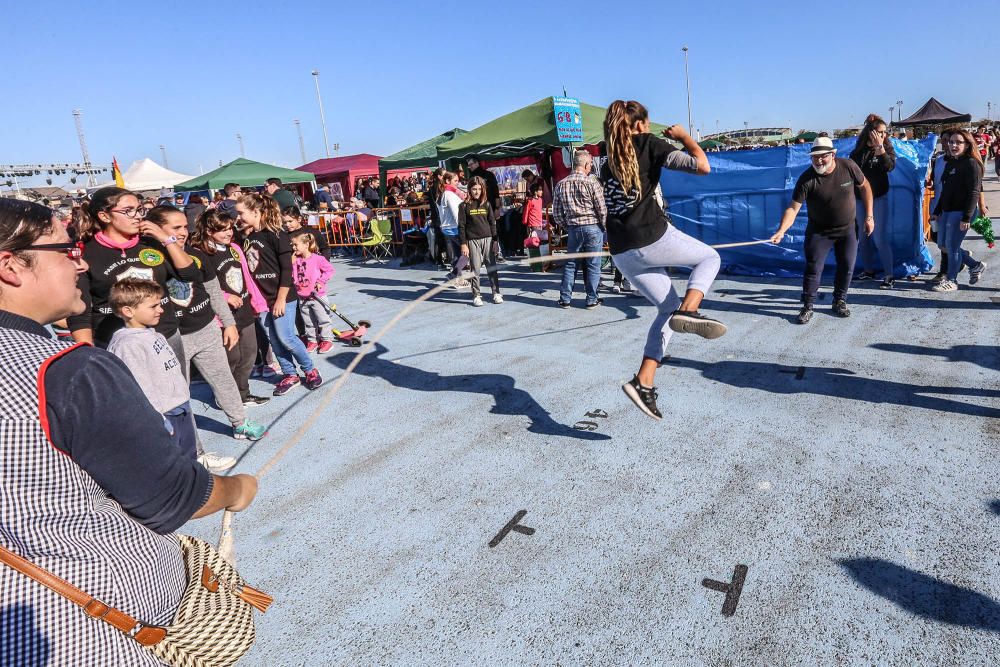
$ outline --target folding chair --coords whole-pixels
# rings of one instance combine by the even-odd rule
[[[392,221],[387,218],[380,218],[376,217],[370,221],[370,234],[362,239],[361,245],[364,256],[367,257],[369,252],[380,263],[384,263],[391,255],[392,229]]]

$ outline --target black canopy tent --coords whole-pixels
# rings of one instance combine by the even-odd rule
[[[957,123],[965,123],[970,122],[972,118],[970,114],[961,114],[947,107],[931,97],[923,106],[908,118],[897,121],[894,125],[901,126],[942,125]]]

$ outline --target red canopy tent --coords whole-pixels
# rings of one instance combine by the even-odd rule
[[[308,172],[315,175],[317,183],[340,183],[345,197],[350,199],[354,194],[354,184],[358,178],[378,177],[378,162],[381,156],[363,153],[354,155],[316,160],[301,166],[297,170]]]

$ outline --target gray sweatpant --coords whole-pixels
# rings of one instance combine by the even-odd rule
[[[491,251],[492,239],[488,237],[480,239],[470,239],[466,240],[469,250],[469,259],[472,275],[469,280],[474,298],[481,295],[480,285],[480,270],[485,262],[487,273],[487,277],[490,283],[492,294],[500,294],[500,288],[495,257]]]
[[[182,336],[185,353],[188,363],[193,362],[202,376],[210,386],[220,407],[225,413],[234,427],[243,424],[246,419],[245,408],[230,367],[227,354],[222,339],[222,331],[213,320],[200,330]]]
[[[332,322],[328,309],[316,295],[299,299],[299,307],[304,325],[305,338],[310,342],[333,341]]]

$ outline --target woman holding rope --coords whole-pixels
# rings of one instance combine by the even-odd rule
[[[608,159],[600,171],[608,213],[607,224],[608,240],[614,264],[641,294],[657,307],[658,314],[651,324],[639,369],[633,379],[623,385],[623,390],[641,411],[658,420],[663,418],[656,404],[655,374],[672,332],[695,333],[710,340],[726,333],[726,325],[698,313],[698,307],[722,265],[715,249],[675,229],[654,195],[663,168],[704,175],[711,171],[703,149],[679,125],[664,130],[664,136],[683,143],[684,151],[649,133],[648,111],[640,102],[617,100],[609,106],[604,123],[605,147]],[[691,267],[692,271],[683,301],[679,299],[665,268],[673,266]]]

